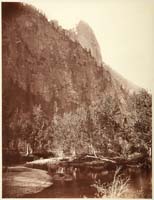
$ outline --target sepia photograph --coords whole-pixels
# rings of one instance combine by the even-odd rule
[[[154,46],[152,42],[154,38],[154,0],[148,0],[29,0],[20,1],[1,1],[1,22],[2,74],[2,198],[107,198],[152,199],[152,104],[153,60]]]

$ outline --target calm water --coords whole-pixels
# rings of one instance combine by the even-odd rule
[[[93,198],[96,191],[93,187],[90,186],[89,182],[83,181],[82,182],[78,181],[74,181],[72,182],[67,182],[69,183],[63,182],[58,182],[54,183],[54,185],[46,189],[45,189],[41,192],[36,194],[28,195],[24,196],[27,198],[81,198],[85,196]]]
[[[76,179],[68,182],[63,181],[59,180],[54,181],[54,183],[51,187],[47,188],[40,192],[36,194],[32,194],[26,195],[23,197],[28,198],[74,198],[91,197],[91,198],[95,197],[96,190],[95,188],[91,186],[95,181],[91,179],[90,178],[90,173],[84,174],[81,173],[80,176],[76,177]],[[137,193],[141,188],[144,191],[143,198],[152,198],[151,183],[151,172],[144,170],[134,169],[133,171],[129,172],[128,171],[123,174],[130,177],[130,181],[131,189]],[[113,178],[114,174],[114,170],[110,172],[105,172],[101,177],[102,182],[110,182]],[[97,175],[99,179],[99,174],[97,174]]]

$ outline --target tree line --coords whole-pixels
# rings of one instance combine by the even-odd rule
[[[129,158],[134,154],[144,154],[151,157],[152,135],[152,100],[151,95],[144,90],[139,93],[130,95],[128,98],[128,113],[122,113],[119,102],[111,96],[109,96],[105,99],[101,99],[94,103],[89,105],[83,104],[74,111],[67,113],[59,114],[55,108],[55,112],[52,118],[46,115],[41,106],[42,105],[34,105],[32,111],[33,112],[25,112],[22,110],[17,109],[12,119],[8,124],[10,131],[8,144],[9,148],[13,148],[20,151],[21,150],[20,143],[26,142],[25,143],[30,145],[33,152],[42,151],[53,152],[57,155],[75,155],[85,153],[96,154],[100,154],[111,157],[118,156],[125,158]],[[56,102],[55,107],[57,107]]]

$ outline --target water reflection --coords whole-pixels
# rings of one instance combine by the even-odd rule
[[[26,195],[25,197],[28,198],[75,198],[88,197],[92,198],[95,197],[96,190],[95,188],[90,185],[94,184],[96,180],[100,180],[101,182],[108,183],[112,181],[114,176],[115,171],[114,170],[110,171],[104,170],[106,171],[101,171],[95,172],[97,171],[83,169],[74,167],[66,168],[62,167],[64,168],[60,168],[55,172],[50,173],[53,179],[54,184],[50,187],[37,194]],[[137,194],[139,191],[143,191],[142,198],[152,198],[151,179],[152,174],[150,170],[144,170],[136,168],[128,168],[126,169],[122,169],[120,173],[122,173],[124,177],[130,177],[130,189],[129,187],[130,193],[131,193]]]

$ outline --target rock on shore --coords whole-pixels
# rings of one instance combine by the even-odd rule
[[[7,170],[7,172],[3,173],[3,189],[2,187],[3,194],[3,198],[11,198],[22,197],[26,194],[30,194],[39,192],[44,189],[52,185],[53,184],[52,181],[51,176],[48,175],[46,171],[35,169],[25,168],[27,167],[21,166],[17,166],[15,167],[9,167]]]

